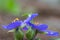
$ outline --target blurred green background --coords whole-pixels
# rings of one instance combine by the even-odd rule
[[[44,23],[45,23],[49,25],[49,28],[48,29],[60,32],[60,0],[0,0],[0,40],[13,40],[13,33],[8,33],[7,30],[4,30],[1,25],[5,25],[11,22],[16,18],[18,17],[21,21],[22,20],[26,18],[27,17],[22,17],[23,14],[27,14],[36,12],[40,15],[34,19],[35,24]],[[39,37],[43,40],[48,40],[50,38],[60,38],[60,36],[56,37],[52,37],[40,34],[38,34],[37,37]]]

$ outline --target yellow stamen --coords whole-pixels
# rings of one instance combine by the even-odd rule
[[[36,22],[34,23],[37,25],[40,23]]]
[[[12,21],[14,22],[18,20],[20,19],[18,18],[14,18],[16,19]]]

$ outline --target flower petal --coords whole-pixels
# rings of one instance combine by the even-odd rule
[[[26,20],[23,22],[29,22],[34,18],[39,15],[36,13],[32,14],[30,14]]]
[[[3,26],[4,29],[11,30],[21,25],[21,21],[16,21],[9,24],[10,25]]]
[[[49,30],[48,30],[43,31],[47,34],[45,35],[52,36],[58,36],[59,34],[60,33],[56,32]]]
[[[32,27],[30,28],[36,29],[36,25],[32,23],[28,22],[27,25],[30,26]]]
[[[47,24],[40,24],[36,27],[38,29],[36,30],[42,31],[40,30],[45,30],[49,27],[48,26]]]

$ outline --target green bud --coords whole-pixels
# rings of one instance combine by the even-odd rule
[[[24,34],[21,30],[18,30],[14,32],[14,34],[15,40],[23,40]]]
[[[28,40],[32,40],[33,39],[35,35],[35,31],[30,28],[26,33],[26,36]]]

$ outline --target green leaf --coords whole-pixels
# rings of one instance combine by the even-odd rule
[[[20,30],[18,30],[14,32],[14,34],[15,40],[22,40],[24,36],[24,33]]]
[[[28,40],[32,40],[34,38],[35,32],[35,31],[30,28],[26,33],[26,36]]]

